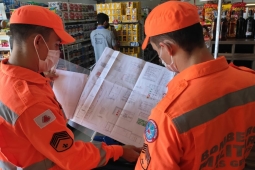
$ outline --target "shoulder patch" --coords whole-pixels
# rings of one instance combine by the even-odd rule
[[[47,110],[35,118],[34,119],[35,122],[41,129],[45,127],[51,123],[56,119],[55,115],[53,114],[51,110]]]
[[[156,122],[153,120],[149,120],[146,126],[145,131],[145,138],[148,143],[152,143],[153,142],[157,139],[158,133],[158,128]]]
[[[58,152],[62,152],[68,150],[73,144],[73,139],[71,137],[66,131],[61,131],[63,132],[54,133],[50,142],[50,145]]]

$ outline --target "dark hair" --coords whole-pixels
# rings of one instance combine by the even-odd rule
[[[105,21],[108,22],[109,22],[109,16],[103,13],[99,13],[97,16],[97,21],[99,25],[103,25]]]
[[[26,40],[27,38],[33,34],[41,34],[44,38],[47,41],[49,37],[51,31],[54,29],[42,26],[31,25],[27,24],[11,24],[10,27],[11,34],[13,38],[13,40],[22,41]]]
[[[159,47],[159,43],[167,39],[174,42],[175,43],[185,51],[190,54],[195,48],[202,48],[205,44],[203,34],[203,30],[201,25],[199,24],[201,23],[197,23],[188,27],[175,31],[164,34],[162,34],[150,37],[150,41],[154,43]]]

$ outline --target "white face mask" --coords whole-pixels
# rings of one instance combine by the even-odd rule
[[[50,50],[46,42],[43,37],[42,38],[45,43],[47,48],[48,48],[48,52],[47,56],[45,60],[41,60],[38,53],[37,49],[35,47],[36,52],[38,56],[39,62],[39,70],[38,70],[41,74],[41,72],[45,72],[49,71],[54,68],[56,67],[54,66],[58,63],[60,55],[60,50]]]
[[[166,64],[165,62],[161,57],[162,52],[162,48],[161,46],[159,57],[161,59],[162,63],[168,70],[178,73],[179,72],[175,64],[174,63],[172,55],[171,57],[171,64]]]

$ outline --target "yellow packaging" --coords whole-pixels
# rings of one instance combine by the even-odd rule
[[[127,24],[123,24],[122,28],[124,29],[122,30],[127,30],[128,29],[128,25]]]
[[[122,21],[126,21],[127,19],[126,15],[122,15]]]
[[[131,30],[132,30],[132,24],[128,24],[128,29]]]
[[[115,3],[115,9],[121,9],[121,3]]]
[[[105,9],[105,4],[101,4],[101,9]]]
[[[101,4],[96,4],[97,11],[98,10],[102,9],[101,8]]]
[[[111,15],[111,10],[107,9],[109,10],[106,10],[106,14],[108,15]]]
[[[115,12],[117,15],[121,15],[121,10],[117,9],[116,8]]]
[[[137,15],[132,15],[131,18],[132,21],[137,21],[138,19]]]
[[[138,42],[138,37],[137,36],[133,36],[133,40],[134,42]]]
[[[135,15],[138,13],[137,12],[137,10],[138,9],[134,8],[132,10],[132,15],[136,14]]]
[[[133,8],[140,8],[141,3],[139,2],[133,2]]]
[[[133,30],[132,32],[133,36],[138,36],[138,34],[137,30]]]
[[[112,4],[109,3],[105,4],[105,9],[111,9],[111,5]]]
[[[131,15],[127,15],[127,17],[126,15],[127,19],[126,17],[127,21],[131,21]]]
[[[130,8],[126,8],[126,15],[131,15],[131,9]]]
[[[134,24],[133,26],[133,30],[137,30],[138,28],[138,24]]]
[[[132,36],[128,36],[128,40],[126,41],[131,42],[132,40]]]
[[[115,15],[115,18],[119,21],[121,21],[122,18],[121,15]]]
[[[111,3],[111,9],[115,9],[115,3]]]
[[[111,14],[113,15],[117,14],[116,13],[115,9],[111,9]]]

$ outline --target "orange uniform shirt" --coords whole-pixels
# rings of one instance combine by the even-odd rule
[[[243,170],[245,164],[245,160],[249,154],[255,141],[255,72],[246,68],[239,68],[231,64],[229,66],[224,56],[217,59],[202,63],[189,67],[177,75],[168,85],[168,91],[166,95],[152,111],[144,133],[145,143],[143,149],[136,166],[136,170],[213,170],[217,169],[228,170]]]
[[[46,170],[58,170],[62,169],[69,170],[85,170],[105,165],[110,158],[118,159],[123,154],[123,150],[121,146],[108,146],[104,143],[91,144],[80,141],[74,141],[73,133],[66,127],[66,120],[62,111],[61,106],[57,101],[51,88],[48,79],[33,71],[20,67],[7,64],[7,59],[0,64],[0,85],[1,83],[0,93],[0,169],[10,169],[16,167],[27,169]]]

